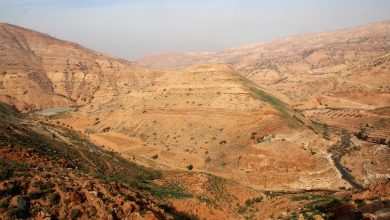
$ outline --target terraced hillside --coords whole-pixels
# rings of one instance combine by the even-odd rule
[[[384,21],[356,27],[319,33],[313,33],[289,37],[273,41],[240,47],[217,52],[197,53],[168,53],[147,57],[138,62],[142,65],[149,68],[175,70],[198,63],[216,62],[230,64],[242,75],[261,85],[270,85],[290,98],[293,103],[312,106],[321,105],[317,99],[323,97],[327,98],[332,97],[343,98],[340,102],[352,100],[358,104],[371,104],[379,106],[385,106],[389,104],[389,91],[390,87],[388,77],[390,72],[388,59],[390,51],[390,21]],[[322,105],[326,104],[331,105],[331,103],[322,102]]]
[[[299,113],[291,111],[287,104],[266,92],[241,76],[228,66],[219,64],[196,65],[181,71],[169,72],[154,80],[152,84],[139,90],[120,95],[105,103],[81,107],[78,112],[52,119],[53,123],[57,121],[67,124],[83,131],[95,142],[120,152],[144,164],[154,163],[166,169],[187,169],[190,165],[195,170],[202,171],[233,179],[257,188],[282,189],[325,188],[332,189],[349,186],[340,177],[337,170],[333,166],[327,151],[327,141],[307,127],[312,122],[305,120]]]
[[[310,127],[329,141],[326,148],[330,149],[340,145],[341,138],[345,132],[352,134],[351,140],[354,150],[349,154],[344,156],[341,162],[362,183],[377,182],[389,178],[388,147],[390,143],[389,134],[390,130],[385,125],[389,118],[390,94],[390,40],[390,21],[384,21],[355,27],[319,33],[312,33],[284,38],[268,42],[230,49],[218,52],[198,53],[169,53],[148,57],[139,61],[141,65],[152,68],[161,69],[176,69],[196,63],[216,62],[229,64],[240,74],[246,77],[258,85],[267,86],[267,90],[281,98],[294,109],[302,114],[306,120],[313,123]],[[337,151],[344,151],[343,147]]]

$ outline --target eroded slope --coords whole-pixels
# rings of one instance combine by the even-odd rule
[[[156,79],[150,85],[127,94],[120,95],[107,102],[83,107],[71,118],[65,117],[54,119],[71,125],[86,132],[97,143],[111,148],[137,159],[141,163],[155,163],[159,166],[170,169],[185,169],[190,165],[199,170],[238,180],[246,184],[260,188],[281,189],[327,188],[349,187],[340,178],[330,159],[330,155],[326,152],[328,143],[307,127],[311,122],[306,120],[298,113],[292,111],[286,103],[264,91],[239,75],[228,66],[219,64],[210,64],[206,65],[196,65],[181,71],[167,73]]]
[[[83,47],[77,44],[60,40],[38,32],[2,23],[0,26],[1,58],[0,62],[1,68],[0,94],[1,100],[14,104],[20,109],[27,110],[53,106],[74,105],[80,105],[107,99],[119,94],[127,93],[136,87],[148,83],[157,73],[145,70],[130,62],[116,58],[106,56]]]

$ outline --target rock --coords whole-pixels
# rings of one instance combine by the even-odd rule
[[[43,210],[39,212],[37,216],[38,218],[43,219],[51,219],[49,214],[45,211],[43,211]]]
[[[144,219],[147,220],[158,220],[158,219],[151,211],[147,211],[144,216]]]
[[[4,191],[14,188],[16,184],[12,182],[10,182],[4,181],[0,187],[0,190],[3,191]]]
[[[117,218],[121,219],[125,219],[126,218],[125,214],[121,211],[118,211],[117,209],[116,214]]]
[[[72,193],[70,196],[70,200],[75,203],[77,204],[81,203],[81,199],[78,193]]]
[[[138,205],[134,202],[125,202],[122,207],[123,210],[126,215],[130,215],[129,214],[134,212],[138,212],[140,209],[139,205]]]
[[[313,218],[315,220],[324,220],[324,218],[320,215],[314,215]]]
[[[85,196],[82,194],[78,192],[73,192],[72,194],[71,192],[70,198],[71,202],[74,202],[76,204],[84,203],[85,201]]]
[[[92,194],[97,197],[98,193],[97,191],[91,191],[88,193]]]
[[[86,212],[88,217],[90,218],[95,217],[97,213],[97,209],[93,206],[90,206],[86,208]]]
[[[13,197],[11,201],[11,205],[12,205],[22,210],[27,210],[27,206],[28,202],[25,198],[19,195],[14,197]]]
[[[369,205],[374,204],[374,202],[369,200],[365,200],[365,205]]]
[[[123,204],[123,200],[120,198],[116,198],[114,202],[115,205],[119,206]]]
[[[87,190],[92,191],[94,191],[94,187],[93,183],[89,183],[87,186]]]

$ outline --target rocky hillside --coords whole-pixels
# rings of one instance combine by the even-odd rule
[[[0,23],[0,67],[1,71],[0,86],[0,100],[7,103],[14,104],[20,109],[25,111],[49,106],[80,105],[107,99],[115,95],[128,92],[136,87],[148,82],[150,78],[154,77],[154,73],[140,68],[130,62],[116,58],[109,57],[85,48],[77,44],[56,39],[47,35],[37,32],[7,24]]]
[[[286,219],[308,218],[320,219],[371,218],[388,217],[390,165],[389,114],[389,21],[350,29],[298,36],[267,43],[218,52],[184,55],[177,54],[166,65],[184,66],[198,62],[208,62],[173,71],[156,71],[146,70],[130,62],[100,54],[73,43],[62,41],[40,33],[6,24],[0,24],[0,218],[11,219],[19,218],[114,219],[122,218],[137,219]],[[45,107],[45,111],[29,111]]]
[[[194,170],[202,171],[233,179],[258,188],[275,189],[289,189],[320,188],[335,189],[348,186],[340,177],[337,170],[333,166],[327,151],[327,141],[310,129],[311,123],[300,114],[291,110],[287,104],[238,74],[229,66],[220,64],[194,65],[181,71],[165,73],[150,85],[126,94],[121,94],[104,103],[85,106],[73,113],[51,119],[67,124],[86,133],[95,142],[135,158],[141,163],[154,163],[164,169],[187,169],[190,165]],[[309,150],[317,153],[310,154]],[[297,158],[301,158],[298,163]]]
[[[304,218],[330,219],[337,218],[372,218],[389,217],[389,187],[387,183],[373,185],[363,190],[341,192],[329,191],[272,191],[256,190],[233,181],[208,174],[191,171],[163,171],[138,165],[131,159],[112,151],[108,151],[93,144],[78,133],[71,130],[66,125],[49,123],[36,116],[23,114],[11,106],[0,104],[0,219],[115,219],[229,219]]]
[[[327,146],[342,146],[336,143],[346,130],[354,136],[352,141],[354,150],[343,157],[342,163],[346,166],[361,183],[376,182],[380,179],[389,177],[388,150],[390,129],[385,126],[389,122],[390,90],[390,21],[384,21],[355,27],[319,33],[312,33],[290,37],[263,43],[240,47],[218,52],[198,53],[168,53],[149,57],[139,61],[143,65],[151,68],[166,69],[174,69],[197,63],[217,62],[230,64],[238,73],[246,77],[258,85],[267,86],[267,91],[272,91],[280,97],[294,109],[314,124],[313,128],[326,139],[334,141]],[[311,142],[303,141],[311,146]]]
[[[66,125],[51,124],[21,113],[8,105],[0,104],[0,204],[0,218],[11,219],[20,219],[31,218],[38,219],[55,218],[82,219],[91,218],[96,219],[107,218],[121,219],[125,218],[138,219],[193,219],[200,214],[191,208],[187,208],[179,210],[174,205],[176,200],[189,201],[194,207],[201,206],[202,201],[196,198],[202,196],[210,202],[224,194],[230,197],[234,204],[241,203],[250,197],[251,193],[260,193],[246,187],[212,176],[182,172],[170,173],[138,165],[115,152],[106,150],[93,144],[78,133],[71,130]],[[190,176],[194,179],[199,179],[198,184],[204,184],[199,192],[184,188],[173,182],[164,179],[179,175],[183,178]],[[206,187],[209,179],[222,182],[218,185],[223,192],[216,192],[211,188]],[[238,214],[228,208],[226,201],[217,203],[222,210],[226,210],[233,219]],[[240,188],[242,194],[234,196],[225,187]],[[210,216],[214,213],[222,212],[210,206],[203,214]]]
[[[373,104],[379,106],[384,106],[390,104],[388,76],[390,72],[388,59],[390,51],[390,21],[386,21],[357,27],[319,33],[313,33],[289,37],[273,41],[230,49],[218,52],[198,53],[168,53],[147,57],[139,61],[141,65],[151,68],[174,70],[197,63],[203,63],[214,62],[230,64],[242,75],[247,77],[259,85],[271,85],[279,91],[287,95],[295,103],[303,102],[309,99],[327,96],[336,96],[364,104]],[[360,99],[360,96],[367,95],[369,93],[367,99]],[[333,104],[329,100],[329,105]]]

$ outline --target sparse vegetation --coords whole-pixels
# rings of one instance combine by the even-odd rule
[[[153,195],[164,198],[189,198],[193,196],[191,195],[184,190],[184,189],[177,185],[173,184],[167,184],[163,186],[157,186],[147,185],[142,189],[144,189],[151,192]]]
[[[261,197],[257,197],[250,199],[249,199],[245,201],[245,205],[248,207],[253,205],[253,204],[262,202],[263,198],[264,197],[259,196]]]
[[[323,127],[323,138],[327,140],[330,140],[331,136],[331,134],[329,130],[328,125],[324,124]]]
[[[305,35],[263,44],[212,53],[169,53],[156,57],[170,62],[152,62],[156,65],[180,67],[196,61],[205,63],[174,71],[147,70],[141,65],[96,53],[79,45],[55,39],[49,36],[7,24],[0,24],[0,51],[2,58],[0,88],[0,99],[10,105],[0,103],[0,219],[129,219],[137,217],[151,219],[261,219],[269,217],[280,219],[338,219],[340,212],[358,220],[364,217],[377,218],[386,211],[389,186],[387,166],[390,142],[388,136],[390,107],[384,107],[390,87],[386,83],[390,57],[383,42],[387,39],[389,22],[323,34]],[[69,107],[73,103],[85,103],[81,108]]]
[[[302,125],[302,122],[297,120],[293,115],[290,111],[289,113],[288,107],[284,102],[269,94],[261,90],[251,81],[245,78],[240,76],[240,81],[246,86],[255,94],[256,94],[259,99],[270,104],[271,105],[277,110],[281,113],[282,116],[290,122],[289,125],[293,127],[298,127]]]

